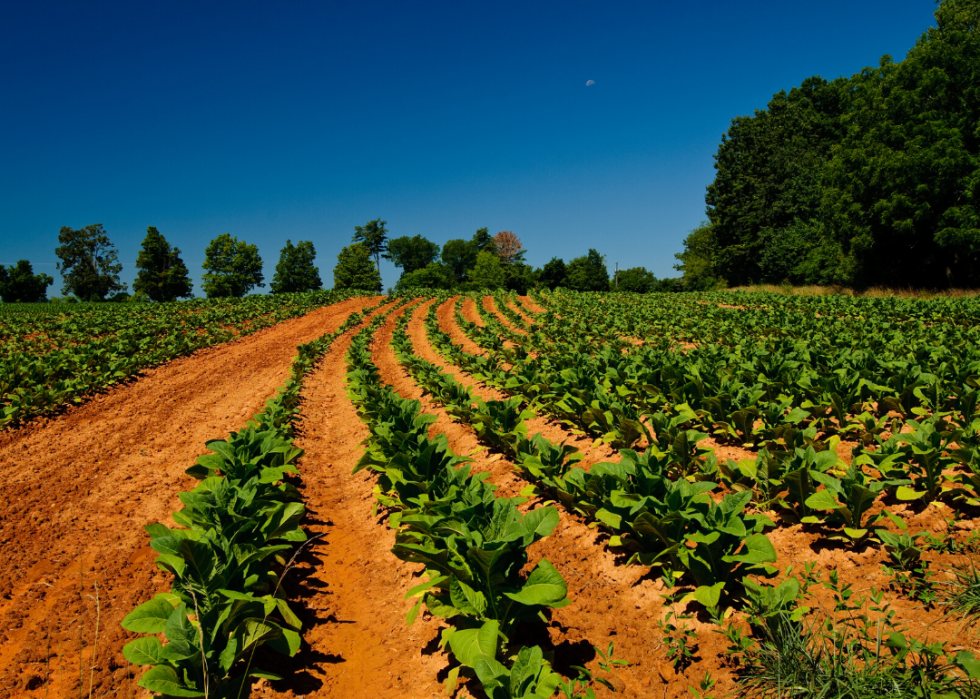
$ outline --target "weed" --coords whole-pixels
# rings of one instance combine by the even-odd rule
[[[980,570],[972,559],[967,564],[953,567],[952,572],[956,579],[950,583],[950,590],[943,601],[948,608],[948,613],[962,617],[964,623],[975,627],[980,619]]]

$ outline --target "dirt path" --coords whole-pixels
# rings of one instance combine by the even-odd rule
[[[411,628],[406,625],[405,614],[412,605],[403,598],[408,589],[419,582],[415,576],[423,566],[404,563],[390,553],[395,533],[374,513],[373,478],[369,472],[351,473],[363,450],[359,443],[369,434],[345,392],[345,355],[355,330],[338,339],[304,386],[300,434],[295,443],[308,452],[301,462],[304,498],[308,512],[305,524],[312,535],[321,535],[287,583],[288,598],[304,601],[305,646],[288,664],[287,681],[258,685],[252,697],[362,697],[403,699],[441,696],[443,675],[449,662],[437,645],[440,623],[430,617],[420,617]]]
[[[522,313],[526,316],[533,313],[535,315],[546,312],[546,309],[538,304],[529,296],[521,296],[518,297],[521,304],[526,311],[527,312]]]
[[[535,323],[534,319],[530,316],[525,308],[519,302],[509,298],[506,305],[526,323],[528,327],[533,327]]]
[[[657,622],[664,614],[662,602],[663,584],[647,574],[647,568],[640,566],[624,566],[617,556],[605,547],[604,536],[589,528],[581,518],[561,509],[560,523],[552,535],[535,544],[528,552],[532,565],[544,557],[554,564],[566,579],[572,604],[553,613],[548,639],[556,651],[556,666],[567,674],[574,674],[568,666],[588,663],[596,671],[594,645],[604,648],[614,642],[616,657],[629,659],[631,667],[620,672],[616,688],[622,693],[614,695],[599,687],[598,696],[644,697],[653,692],[662,697],[665,684],[676,679],[666,657]],[[471,378],[456,367],[447,364],[436,354],[425,336],[424,315],[434,300],[428,300],[418,308],[407,328],[417,354],[439,366],[484,399],[499,397],[498,392],[474,384]],[[527,482],[515,474],[512,461],[497,454],[488,458],[481,456],[474,465],[474,471],[490,471],[489,482],[500,486],[499,495],[509,497],[517,495]],[[377,344],[375,359],[384,380],[406,397],[418,398],[423,392],[396,362],[393,352],[383,352]],[[470,428],[452,422],[452,431],[446,431],[451,447],[460,454],[478,441]],[[549,439],[577,441],[560,428],[541,418],[531,418],[528,432],[543,432]],[[425,412],[437,415],[437,426],[451,420],[444,410],[424,397]],[[590,441],[585,439],[586,464],[610,457],[590,448]],[[671,692],[666,696],[685,696],[686,684],[682,692]],[[378,342],[390,339],[390,333],[378,336]],[[521,510],[531,507],[536,503],[526,503]]]
[[[429,342],[424,328],[424,318],[434,299],[425,302],[409,323],[408,332],[416,352],[420,356],[439,367],[469,389],[471,394],[485,400],[505,400],[508,396],[502,392],[477,382],[459,367],[449,364],[437,353]],[[618,458],[615,452],[606,445],[593,446],[593,440],[587,436],[573,434],[555,421],[545,417],[538,416],[527,420],[528,434],[533,435],[539,432],[546,438],[555,443],[565,442],[577,448],[584,455],[580,465],[587,469],[593,464],[602,461],[610,461]]]
[[[135,677],[142,673],[124,660],[120,649],[133,636],[119,626],[121,620],[132,608],[169,587],[168,576],[156,569],[143,525],[171,521],[169,514],[180,506],[176,495],[196,483],[183,473],[205,449],[204,443],[243,425],[286,379],[296,347],[338,327],[352,311],[371,305],[377,299],[361,298],[342,302],[144,372],[138,380],[110,391],[69,412],[0,434],[0,547],[4,564],[0,567],[0,697],[78,695],[80,678],[87,692],[90,668],[94,664],[93,696],[135,696]],[[99,609],[94,603],[98,583]]]
[[[444,332],[450,335],[454,343],[462,345],[463,349],[468,353],[483,356],[489,354],[468,337],[459,327],[456,323],[454,317],[454,309],[455,303],[458,297],[452,297],[438,307],[437,314],[440,329]]]
[[[495,319],[511,332],[522,335],[527,335],[527,331],[517,326],[497,308],[495,299],[491,296],[485,296],[482,300],[482,304],[485,311],[493,315]]]

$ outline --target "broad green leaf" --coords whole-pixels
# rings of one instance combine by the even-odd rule
[[[201,697],[205,696],[204,692],[187,687],[180,679],[175,669],[167,665],[156,665],[148,670],[137,683],[152,692],[167,696],[186,697]]]
[[[567,594],[567,586],[562,576],[548,560],[542,559],[530,574],[524,586],[516,593],[505,593],[506,596],[515,601],[528,606],[541,605],[549,606],[564,600]]]
[[[127,615],[120,624],[127,630],[139,633],[156,634],[164,631],[168,619],[174,611],[174,606],[159,596],[139,606]]]
[[[834,510],[842,507],[828,490],[819,490],[808,497],[805,501],[805,505],[810,508],[820,510]]]
[[[123,648],[123,655],[130,662],[136,665],[154,665],[159,664],[164,661],[162,653],[163,648],[159,639],[155,636],[145,636],[127,643]]]

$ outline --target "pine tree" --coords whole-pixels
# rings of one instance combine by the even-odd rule
[[[193,285],[190,280],[186,266],[180,257],[180,249],[173,247],[155,227],[149,226],[136,262],[138,272],[133,287],[135,293],[144,295],[154,301],[167,302],[191,296]]]
[[[300,241],[294,246],[288,238],[286,244],[281,251],[280,258],[270,287],[273,294],[304,292],[322,289],[323,285],[317,268],[313,263],[316,254],[312,241]]]

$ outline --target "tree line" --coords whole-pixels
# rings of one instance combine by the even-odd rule
[[[706,191],[707,221],[688,235],[675,267],[683,271],[686,288],[765,283],[872,285],[935,287],[980,285],[980,40],[980,0],[940,0],[935,13],[937,27],[926,30],[901,63],[884,56],[879,65],[833,81],[813,76],[794,89],[777,93],[763,110],[733,119],[715,154],[716,176]]]
[[[672,285],[675,280],[658,280],[642,266],[609,275],[603,257],[593,249],[567,263],[556,257],[539,269],[526,264],[523,243],[513,232],[503,231],[492,237],[487,228],[478,229],[471,239],[453,239],[441,246],[420,235],[389,238],[386,220],[376,219],[356,228],[351,244],[342,249],[333,272],[335,288],[381,292],[380,259],[390,260],[402,271],[395,290],[417,287],[452,290],[505,289],[526,293],[529,288],[561,286],[584,291],[603,291],[614,289],[644,293]],[[101,223],[77,229],[62,227],[55,252],[63,279],[62,293],[72,301],[172,301],[193,296],[193,285],[179,248],[172,246],[155,227],[149,226],[136,260],[137,274],[131,295],[119,277],[122,267],[116,251]],[[210,242],[205,251],[202,280],[203,293],[208,297],[240,297],[265,285],[259,248],[225,232]],[[318,269],[314,264],[316,253],[312,241],[287,242],[282,249],[270,287],[272,294],[311,291],[324,288]],[[48,274],[35,274],[29,261],[23,259],[7,269],[0,264],[0,299],[7,303],[47,301],[47,288],[55,280]]]
[[[593,248],[585,255],[567,262],[555,256],[540,269],[525,263],[526,251],[521,240],[511,231],[502,231],[491,237],[488,228],[479,228],[471,238],[452,239],[440,246],[420,235],[389,238],[385,220],[377,219],[357,228],[352,243],[341,251],[334,273],[335,287],[381,290],[380,259],[388,259],[402,271],[394,289],[398,291],[413,288],[423,288],[462,291],[489,289],[507,289],[523,294],[532,288],[544,287],[551,288],[563,287],[583,291],[603,291],[616,290],[643,293],[676,287],[676,280],[659,280],[643,267],[636,267],[609,275],[604,258]]]

